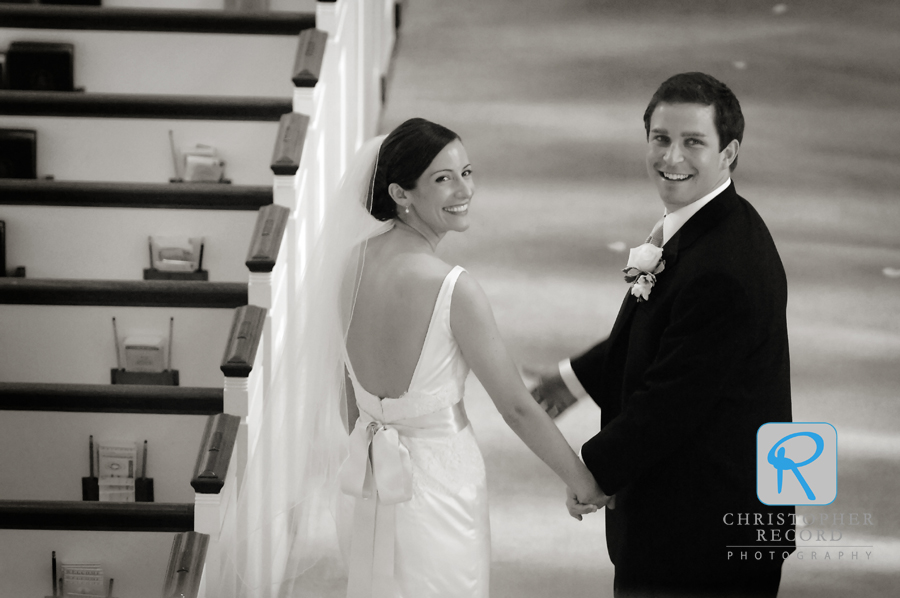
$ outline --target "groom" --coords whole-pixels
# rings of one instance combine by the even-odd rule
[[[582,457],[605,493],[616,497],[615,510],[606,510],[607,545],[615,570],[615,596],[777,596],[783,560],[793,549],[793,508],[762,505],[756,494],[756,432],[763,423],[792,421],[786,312],[787,290],[785,272],[769,231],[755,209],[738,194],[730,175],[737,163],[744,125],[740,104],[727,86],[703,72],[673,75],[658,88],[643,115],[647,137],[646,167],[667,212],[646,245],[632,251],[625,276],[631,286],[608,338],[584,354],[561,363],[559,373],[543,377],[533,395],[553,415],[587,395],[601,408],[601,430],[582,447]],[[570,510],[576,515],[582,506],[570,497]]]

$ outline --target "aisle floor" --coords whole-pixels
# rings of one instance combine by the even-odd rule
[[[504,337],[518,363],[547,368],[606,336],[626,290],[620,274],[627,248],[640,242],[663,210],[643,169],[643,110],[657,85],[672,73],[693,70],[707,71],[730,85],[742,102],[748,126],[734,183],[766,219],[784,260],[790,287],[789,315],[795,421],[829,421],[839,430],[839,498],[829,507],[799,509],[807,514],[871,513],[873,527],[836,526],[846,545],[864,545],[855,559],[832,548],[829,558],[794,558],[785,565],[781,597],[893,596],[900,581],[900,405],[900,308],[899,202],[900,66],[897,62],[900,6],[890,1],[789,2],[689,0],[680,2],[608,0],[405,0],[401,35],[383,121],[384,132],[408,118],[422,115],[460,133],[474,164],[478,188],[471,210],[473,224],[468,233],[447,235],[438,254],[467,268],[488,292]],[[469,379],[467,404],[487,462],[492,497],[493,597],[612,596],[612,568],[606,552],[602,516],[575,521],[564,511],[564,486],[506,427],[475,378]],[[567,438],[576,448],[598,430],[599,411],[582,403],[558,421]]]

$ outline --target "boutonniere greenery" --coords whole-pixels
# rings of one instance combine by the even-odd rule
[[[627,265],[623,270],[626,282],[632,283],[631,294],[636,297],[638,302],[646,301],[649,297],[651,291],[656,282],[656,276],[664,270],[666,261],[662,259],[663,249],[650,243],[646,243],[630,250]]]

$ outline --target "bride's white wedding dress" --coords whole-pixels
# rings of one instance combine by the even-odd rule
[[[340,473],[344,497],[340,521],[342,549],[348,561],[350,578],[348,596],[382,598],[483,598],[489,596],[490,536],[487,492],[483,460],[463,406],[464,385],[469,370],[450,328],[450,307],[454,287],[463,268],[455,266],[443,281],[409,389],[398,398],[380,398],[367,392],[357,380],[351,364],[347,364],[360,414],[350,441],[350,454]]]

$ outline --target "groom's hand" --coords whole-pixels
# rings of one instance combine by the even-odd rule
[[[551,418],[556,418],[578,401],[571,393],[559,374],[539,375],[535,386],[531,389],[531,393],[534,398]]]

